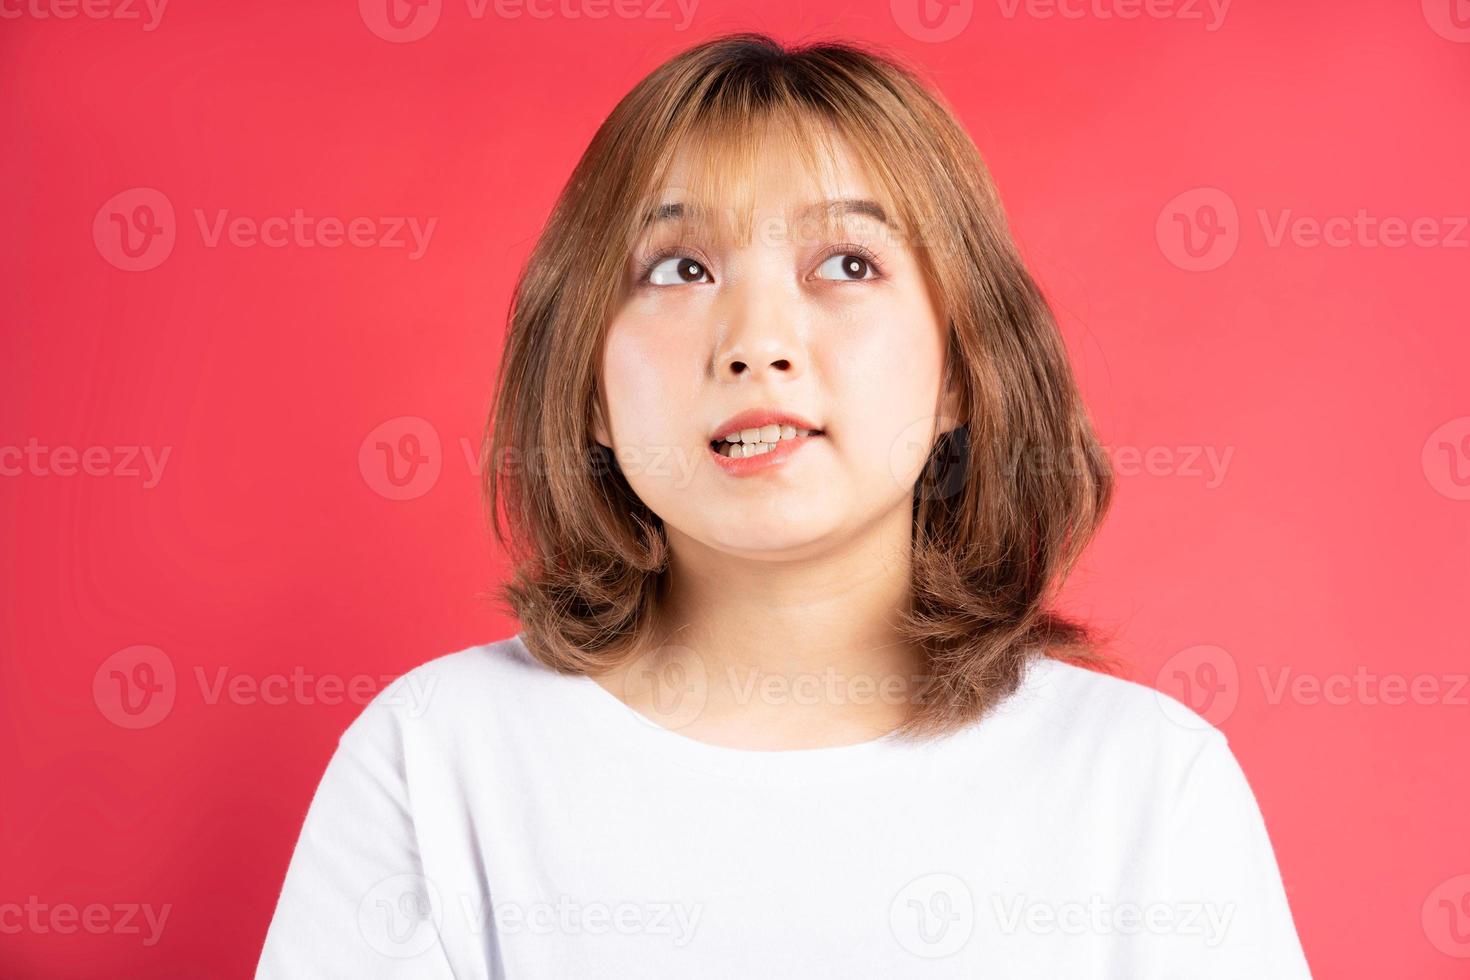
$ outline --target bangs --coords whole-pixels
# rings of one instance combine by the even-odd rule
[[[843,171],[855,167],[868,185],[861,198],[876,205],[887,235],[905,238],[922,206],[910,199],[879,151],[875,131],[787,97],[756,108],[721,100],[676,121],[675,136],[659,153],[631,218],[628,240],[630,246],[644,239],[654,222],[680,223],[724,236],[734,243],[747,244],[756,233],[769,238],[772,229],[754,229],[757,175],[776,160],[795,160],[810,183],[810,204],[857,196],[842,188]],[[837,230],[840,210],[818,207],[804,214],[783,216],[782,234],[793,234],[809,241]]]

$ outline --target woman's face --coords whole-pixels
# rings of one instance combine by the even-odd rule
[[[878,196],[840,140],[832,168],[819,177],[803,170],[799,156],[763,152],[753,188],[754,216],[748,236],[739,236],[723,202],[697,202],[685,196],[685,159],[678,157],[658,204],[668,214],[632,245],[626,296],[610,324],[602,359],[602,405],[593,424],[597,441],[611,447],[633,491],[664,523],[675,548],[681,534],[723,552],[749,557],[811,556],[857,535],[900,507],[907,522],[914,486],[936,436],[958,424],[952,400],[940,401],[947,336],[944,322],[911,247],[871,204]],[[722,462],[710,445],[734,416],[754,409],[790,413],[811,423],[822,434],[778,444],[775,451]],[[713,210],[710,220],[699,223],[700,208]],[[830,229],[815,219],[830,213]],[[779,431],[763,426],[762,440]]]

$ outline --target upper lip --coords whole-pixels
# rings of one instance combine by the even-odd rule
[[[731,417],[716,427],[711,437],[711,441],[719,441],[732,434],[738,434],[741,430],[761,427],[772,424],[781,425],[790,425],[799,429],[820,431],[818,427],[802,416],[790,412],[774,409],[759,408],[743,411]]]

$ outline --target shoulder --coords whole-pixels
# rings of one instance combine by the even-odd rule
[[[1192,733],[1208,739],[1211,735],[1223,737],[1222,733],[1197,711],[1165,692],[1131,679],[1104,673],[1044,656],[1029,663],[1025,682],[1020,690],[1031,703],[1044,705],[1047,712],[1057,719],[1066,719],[1070,726],[1112,731],[1135,736],[1151,734],[1161,737],[1177,732]]]
[[[516,716],[534,716],[536,705],[555,695],[569,680],[533,658],[516,633],[500,639],[438,656],[413,667],[382,689],[343,732],[342,743],[375,744],[381,748],[393,742],[401,749],[405,740],[429,737],[437,741],[465,728],[505,723]]]
[[[1246,776],[1224,734],[1184,702],[1144,684],[1057,661],[1036,662],[1034,675],[1022,689],[1034,711],[1020,713],[1035,718],[1052,740],[1032,739],[1047,755],[1037,760],[1049,785],[1070,784],[1076,792],[1058,791],[1057,801],[1082,817],[1081,833],[1096,834],[1096,847],[1104,850],[1126,840],[1130,874],[1151,865],[1159,877],[1150,879],[1150,907],[1170,912],[1176,925],[1154,937],[1170,976],[1310,978],[1263,815]]]
[[[1156,794],[1172,795],[1180,791],[1187,776],[1199,759],[1229,751],[1225,735],[1195,710],[1169,694],[1135,681],[1047,657],[1030,662],[1027,674],[1015,697],[1004,705],[1018,718],[1024,718],[1029,736],[1059,759],[1068,759],[1098,777],[1134,781],[1147,778]]]

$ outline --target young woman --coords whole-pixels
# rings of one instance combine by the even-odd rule
[[[308,811],[260,960],[260,977],[655,978],[1308,978],[1263,817],[1224,736],[1183,705],[1109,673],[1093,633],[1048,605],[1108,508],[1112,478],[1079,399],[1053,317],[1010,240],[995,191],[975,148],[942,102],[893,59],[838,42],[787,49],[760,35],[734,35],[696,46],[655,70],[615,107],[575,169],[517,286],[486,449],[487,500],[517,572],[503,593],[519,632],[421,665],[383,693],[344,733]]]

